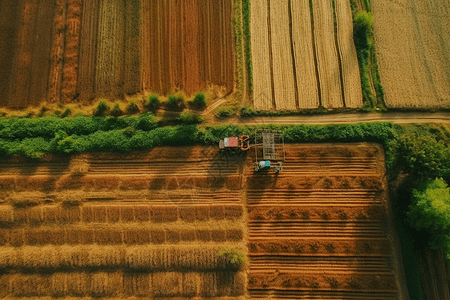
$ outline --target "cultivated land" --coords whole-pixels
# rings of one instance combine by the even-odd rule
[[[450,106],[450,31],[448,21],[450,17],[450,4],[446,1],[418,1],[406,0],[390,2],[379,0],[375,0],[371,2],[374,18],[374,29],[378,63],[387,106],[398,108],[434,108]]]
[[[38,161],[11,158],[0,161],[0,187],[1,191],[0,220],[0,270],[0,296],[5,298],[38,296],[151,297],[229,297],[240,300],[248,291],[253,299],[263,299],[275,291],[276,298],[336,299],[336,295],[346,299],[392,299],[401,298],[397,258],[387,201],[383,154],[380,147],[372,144],[314,144],[310,145],[287,145],[284,172],[277,176],[270,172],[253,174],[253,152],[236,157],[220,154],[215,147],[162,147],[147,151],[124,154],[98,153],[68,157],[48,156]],[[248,252],[249,268],[236,272],[227,271],[215,254],[224,247],[233,247]]]
[[[232,1],[223,0],[155,1],[148,0],[112,1],[55,0],[47,1],[5,0],[0,5],[0,91],[2,95],[0,106],[12,108],[23,108],[29,105],[39,105],[42,101],[59,102],[87,101],[99,97],[120,98],[145,91],[166,94],[180,90],[190,94],[200,90],[209,90],[222,97],[234,90],[235,46],[232,24]]]
[[[270,110],[274,108],[278,110],[290,110],[323,107],[327,108],[362,107],[362,96],[359,71],[353,39],[352,32],[353,25],[349,1],[338,1],[337,14],[337,29],[335,34],[335,29],[332,2],[327,0],[314,0],[311,7],[309,1],[305,0],[282,1],[276,5],[269,1],[263,0],[252,0],[251,5],[251,17],[252,53],[254,88],[253,96],[255,110]],[[311,10],[313,15],[311,19]]]

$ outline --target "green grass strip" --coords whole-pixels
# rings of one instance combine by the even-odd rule
[[[250,0],[242,0],[243,27],[244,43],[244,51],[245,55],[246,67],[248,82],[249,94],[252,94],[253,90],[252,71],[252,64],[251,49],[250,16]]]

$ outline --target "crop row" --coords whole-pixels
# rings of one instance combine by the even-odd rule
[[[296,290],[309,290],[312,288],[323,290],[355,290],[376,292],[380,291],[387,292],[394,292],[397,290],[395,276],[394,274],[379,273],[365,274],[351,274],[334,272],[326,273],[314,274],[284,273],[262,272],[260,273],[250,273],[248,279],[248,289],[259,289]]]
[[[276,189],[277,191],[285,189],[290,191],[298,189],[311,190],[321,190],[319,189],[334,190],[338,189],[345,190],[351,190],[355,189],[360,190],[372,191],[376,190],[380,191],[384,188],[380,176],[370,175],[365,176],[348,174],[338,171],[332,174],[326,174],[319,176],[312,170],[307,174],[302,174],[302,176],[291,174],[292,175],[283,174],[276,177],[260,175],[254,175],[247,179],[247,184],[248,190],[259,190],[259,195],[264,194],[261,190],[261,186],[271,187],[272,189]]]
[[[139,205],[86,205],[67,208],[58,205],[44,206],[38,206],[27,208],[15,208],[4,205],[0,207],[0,227],[27,224],[35,225],[50,224],[87,223],[117,223],[140,222],[149,222],[160,223],[182,221],[191,222],[198,221],[221,220],[226,219],[233,220],[241,218],[243,213],[243,205],[181,206],[169,205],[161,206]]]
[[[235,176],[228,176],[228,174],[211,173],[208,177],[204,172],[200,173],[195,172],[172,176],[167,173],[130,176],[110,175],[113,174],[121,174],[121,170],[110,167],[107,175],[95,176],[86,175],[82,177],[74,176],[60,176],[62,177],[49,176],[49,169],[43,170],[41,174],[33,176],[12,176],[3,176],[0,184],[0,188],[5,191],[15,191],[19,192],[30,191],[40,191],[44,192],[53,191],[76,190],[82,189],[96,191],[108,191],[112,189],[127,190],[139,190],[143,191],[151,189],[155,190],[166,189],[172,190],[181,189],[193,190],[197,193],[197,189],[205,188],[224,189],[236,190],[241,188],[241,178],[239,175]],[[165,168],[171,168],[167,164]]]
[[[301,201],[298,201],[297,206],[292,205],[275,207],[270,205],[264,206],[260,205],[248,206],[248,219],[252,222],[278,222],[299,220],[308,221],[326,221],[341,222],[345,223],[350,222],[378,222],[386,215],[386,211],[385,207],[381,205],[341,206],[315,206],[301,205]],[[342,202],[346,204],[354,199],[343,197]]]
[[[391,251],[390,240],[382,238],[373,239],[361,238],[352,238],[338,239],[329,237],[327,238],[317,238],[295,239],[284,240],[276,239],[253,239],[249,241],[249,256],[266,255],[304,256],[353,256],[357,255],[366,256],[389,256]]]
[[[0,245],[8,245],[16,247],[24,245],[62,245],[66,244],[75,245],[79,244],[86,245],[92,244],[107,245],[119,245],[123,244],[127,245],[146,244],[150,243],[154,244],[175,243],[185,242],[196,243],[235,241],[241,241],[243,237],[243,230],[238,228],[222,229],[158,229],[142,228],[138,226],[131,228],[109,227],[100,228],[75,227],[71,228],[51,227],[28,228],[18,229],[0,229]]]
[[[0,276],[0,297],[41,297],[45,296],[60,297],[68,296],[83,297],[89,296],[96,297],[132,296],[151,297],[192,297],[199,296],[203,297],[240,296],[245,293],[245,278],[243,273],[216,272],[196,273],[191,272],[183,273],[177,272],[143,273],[110,272],[80,273],[33,274],[13,274]]]
[[[279,238],[332,237],[363,238],[380,238],[385,236],[385,227],[381,222],[375,223],[371,223],[367,222],[363,223],[353,223],[331,222],[327,221],[315,222],[306,221],[304,222],[295,221],[297,222],[285,222],[263,223],[250,223],[248,226],[248,234],[249,238],[270,238],[275,235]]]
[[[99,246],[95,245],[81,246],[46,246],[42,247],[30,246],[24,246],[19,248],[11,247],[3,247],[0,253],[0,270],[16,269],[35,270],[53,270],[89,270],[105,268],[110,269],[125,269],[145,271],[170,271],[180,270],[203,271],[224,270],[228,267],[225,261],[218,259],[218,252],[227,246],[215,245],[187,245],[183,247],[171,246],[152,246],[148,245],[127,247],[123,246]]]

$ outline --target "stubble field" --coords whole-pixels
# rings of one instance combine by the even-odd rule
[[[382,0],[374,0],[372,4],[374,19],[374,29],[378,62],[382,83],[385,93],[385,102],[388,107],[399,108],[441,108],[450,106],[450,31],[449,27],[450,11],[450,4],[446,1],[417,1],[405,0],[389,2]]]
[[[286,145],[286,159],[283,172],[276,176],[271,172],[254,174],[252,164],[253,152],[239,156],[223,155],[214,147],[166,147],[127,154],[86,154],[68,157],[47,156],[38,161],[11,158],[0,163],[1,204],[0,209],[0,270],[1,298],[40,296],[93,297],[121,298],[128,297],[221,297],[263,299],[273,295],[280,299],[337,299],[400,299],[402,294],[398,264],[385,187],[383,153],[379,146],[368,144],[338,145]],[[227,270],[217,256],[218,250],[231,247],[248,253],[248,264],[239,272]]]
[[[29,105],[38,105],[44,101],[65,103],[77,101],[84,102],[101,97],[116,99],[146,91],[165,95],[180,90],[189,95],[200,90],[210,90],[220,97],[234,91],[235,54],[234,37],[232,26],[232,1],[223,0],[187,1],[113,0],[109,1],[61,0],[42,1],[6,0],[0,3],[0,91],[2,95],[0,106],[12,108],[23,108]]]
[[[251,0],[251,37],[254,91],[253,96],[253,102],[255,110],[289,110],[317,108],[321,105],[325,108],[356,108],[362,106],[362,96],[359,70],[352,33],[352,19],[349,1],[337,1],[336,14],[337,27],[335,29],[332,1],[326,0],[291,0],[281,1],[276,3],[265,0]]]

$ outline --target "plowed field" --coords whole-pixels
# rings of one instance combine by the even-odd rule
[[[371,4],[374,16],[374,28],[378,62],[382,84],[384,89],[386,105],[390,107],[427,108],[446,107],[450,106],[450,31],[449,27],[450,11],[450,3],[446,1],[420,1],[406,0],[389,2],[381,0],[374,0]]]
[[[252,299],[266,299],[270,297],[281,299],[400,299],[402,294],[397,270],[399,266],[392,241],[393,233],[388,212],[386,185],[384,178],[383,155],[381,148],[370,145],[361,145],[352,148],[344,146],[307,146],[289,147],[286,152],[286,160],[281,175],[258,174],[248,178],[246,187],[248,242],[250,265],[248,275],[248,289]]]
[[[232,17],[233,2],[228,0],[188,1],[113,0],[109,1],[61,0],[14,1],[8,0],[0,3],[0,91],[2,95],[0,106],[22,109],[28,105],[39,105],[42,101],[57,102],[85,101],[101,97],[120,98],[145,91],[164,94],[182,90],[189,95],[197,91],[211,89],[218,95],[225,95],[233,91],[235,63]]]
[[[15,157],[0,161],[0,297],[131,297],[230,297],[241,300],[248,290],[252,299],[267,299],[271,294],[281,299],[337,299],[396,299],[402,296],[397,270],[398,263],[393,244],[385,190],[383,153],[379,146],[367,144],[349,145],[287,145],[283,173],[253,173],[253,152],[239,156],[222,154],[214,147],[166,147],[126,154],[101,153],[77,155],[70,157],[48,156],[36,161]],[[249,269],[231,273],[217,257],[218,250],[230,246],[248,253]]]
[[[251,34],[254,87],[254,107],[258,110],[290,110],[322,107],[327,108],[358,107],[362,106],[362,95],[356,51],[353,42],[352,30],[353,26],[349,1],[338,1],[336,12],[337,26],[335,30],[332,2],[327,0],[288,0],[275,3],[267,0],[251,0]]]

